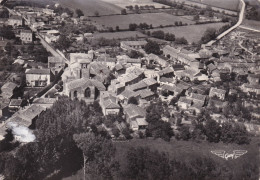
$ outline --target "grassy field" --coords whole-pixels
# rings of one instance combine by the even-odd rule
[[[152,6],[154,6],[156,8],[162,8],[162,6],[166,7],[170,7],[162,4],[161,4],[153,2],[151,1],[153,0],[139,0],[135,1],[131,0],[104,0],[102,1],[107,2],[118,6],[122,8],[125,8],[127,6],[131,6],[129,5],[136,6],[134,5],[143,6],[147,5]]]
[[[259,30],[260,25],[260,21],[251,20],[245,19],[244,18],[242,25],[246,26],[250,28],[253,28]]]
[[[225,23],[210,23],[210,24],[192,25],[188,26],[184,26],[174,27],[165,28],[155,29],[151,31],[163,30],[166,34],[167,32],[175,34],[176,37],[185,37],[189,43],[196,42],[197,42],[200,40],[207,28],[213,28],[218,29],[225,25]]]
[[[105,2],[101,0],[58,0],[59,3],[63,6],[74,9],[81,9],[87,17],[88,16],[93,16],[97,10],[98,13],[99,11],[99,15],[105,15],[116,14],[120,14],[122,8],[119,7],[110,3]]]
[[[216,7],[227,9],[235,11],[239,10],[238,9],[238,7],[240,0],[201,0],[203,1],[199,0],[194,0],[192,1],[200,2],[204,4]]]
[[[114,27],[118,26],[122,29],[128,29],[130,23],[134,23],[138,24],[143,23],[151,24],[154,26],[152,27],[157,27],[161,25],[174,25],[175,21],[181,21],[184,23],[190,24],[194,24],[194,22],[190,20],[180,17],[164,13],[150,13],[146,14],[137,14],[119,15],[113,16],[93,17],[89,18],[94,21],[107,27],[111,27],[116,28]]]
[[[214,159],[216,163],[225,166],[232,168],[234,173],[243,171],[243,163],[250,161],[253,164],[259,164],[259,149],[256,143],[257,142],[253,142],[249,145],[242,145],[242,146],[235,144],[211,143],[206,142],[198,143],[190,141],[183,141],[171,140],[171,142],[166,142],[160,139],[154,140],[148,140],[137,139],[127,142],[115,143],[117,150],[116,157],[120,163],[122,169],[126,167],[126,154],[130,147],[137,147],[144,146],[148,147],[153,150],[156,150],[160,152],[165,152],[169,155],[170,159],[174,158],[178,160],[183,161],[189,162],[196,157],[208,157]],[[224,150],[229,153],[231,153],[235,150],[246,150],[249,152],[239,158],[227,161],[211,153],[212,150]]]
[[[177,1],[175,2],[183,3],[183,2],[187,5],[192,6],[196,6],[202,8],[206,8],[208,4],[209,5],[212,6],[212,9],[220,12],[225,11],[226,14],[233,15],[237,15],[238,8],[238,4],[240,0],[201,0],[203,1],[197,0],[176,0]],[[175,0],[171,0],[171,1],[175,1]]]
[[[136,37],[142,38],[147,37],[147,36],[139,32],[135,31],[123,31],[123,32],[107,33],[97,33],[93,34],[95,40],[96,39],[103,37],[107,39],[125,39],[133,37],[135,38]]]

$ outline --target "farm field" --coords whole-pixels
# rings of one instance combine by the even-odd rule
[[[194,22],[190,20],[181,17],[168,14],[164,13],[150,13],[146,14],[137,14],[119,15],[111,16],[95,17],[91,17],[90,19],[98,23],[107,27],[111,27],[115,28],[117,25],[121,29],[128,29],[130,23],[134,23],[138,24],[143,23],[151,24],[154,26],[152,27],[157,27],[161,25],[173,25],[177,21],[182,21],[182,23],[193,24],[194,24]]]
[[[198,143],[190,141],[178,141],[174,139],[169,142],[165,142],[164,140],[158,139],[154,140],[142,139],[135,139],[128,142],[121,142],[115,143],[117,151],[116,155],[116,159],[120,162],[120,168],[126,168],[126,154],[128,150],[132,147],[136,148],[139,147],[149,147],[152,151],[164,152],[169,155],[170,159],[174,158],[179,161],[186,162],[196,158],[203,157],[209,158],[214,160],[218,164],[222,166],[226,166],[232,168],[235,178],[233,179],[239,179],[238,174],[243,172],[243,164],[249,161],[250,162],[255,165],[259,165],[259,150],[257,146],[257,139],[249,145],[226,144],[222,143],[212,143],[204,142]],[[227,161],[211,153],[212,150],[223,150],[230,153],[234,150],[248,150],[247,154],[239,158]]]
[[[166,28],[154,29],[150,32],[154,31],[161,30],[165,32],[166,33],[171,33],[175,34],[175,37],[185,37],[189,43],[196,42],[197,42],[200,40],[207,28],[214,28],[218,30],[219,29],[226,24],[224,23],[209,23],[211,24],[206,24],[196,25],[184,26],[172,27]]]
[[[122,32],[106,33],[97,33],[93,34],[94,39],[97,39],[103,37],[107,39],[125,39],[133,37],[135,38],[136,37],[143,38],[147,37],[147,36],[139,32],[135,31],[122,31]]]
[[[202,0],[204,1],[196,0],[192,0],[198,2],[202,2],[204,4],[216,7],[227,9],[235,11],[237,11],[239,4],[240,0]]]
[[[260,25],[260,21],[251,20],[245,19],[244,18],[242,25],[247,26],[245,27],[253,28],[259,30]]]
[[[168,6],[154,2],[151,0],[139,0],[135,1],[131,0],[102,0],[102,1],[110,3],[118,6],[122,8],[125,8],[127,6],[131,6],[129,5],[136,6],[134,5],[143,6],[147,5],[150,6],[154,6],[156,8],[162,8],[163,6],[167,8]]]
[[[218,11],[220,12],[225,11],[226,14],[233,15],[237,15],[237,13],[238,9],[237,9],[239,2],[239,0],[203,0],[201,4],[200,0],[192,0],[194,1],[188,0],[176,0],[176,2],[182,3],[183,1],[186,5],[195,6],[195,5],[202,8],[206,8],[208,6],[206,5],[211,5],[213,10]],[[173,1],[175,0],[170,0]]]
[[[118,6],[105,2],[101,0],[58,0],[59,4],[60,4],[63,6],[74,9],[81,9],[86,16],[94,16],[96,11],[101,15],[120,14],[122,8],[121,8]]]

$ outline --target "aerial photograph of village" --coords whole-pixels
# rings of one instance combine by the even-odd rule
[[[0,0],[0,180],[260,180],[260,0]]]

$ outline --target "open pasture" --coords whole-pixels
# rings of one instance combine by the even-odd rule
[[[161,30],[165,32],[166,33],[171,33],[175,34],[175,37],[185,37],[189,43],[196,42],[197,42],[200,40],[204,33],[207,29],[208,28],[214,28],[218,30],[219,29],[226,24],[224,23],[213,23],[209,24],[194,25],[186,26],[182,26],[165,28],[155,29],[151,31],[154,31]]]
[[[115,28],[118,25],[120,29],[127,29],[129,28],[129,24],[134,23],[138,24],[143,23],[147,23],[148,25],[152,24],[154,26],[152,27],[157,27],[161,25],[165,26],[166,25],[173,25],[177,21],[182,21],[183,25],[185,23],[190,24],[194,24],[194,22],[190,20],[181,17],[168,14],[164,13],[150,13],[146,14],[135,14],[121,15],[109,16],[95,17],[91,17],[90,19],[97,22],[99,24],[103,25],[107,27],[111,27]]]
[[[183,3],[183,2],[187,5],[192,6],[196,6],[201,8],[205,8],[209,5],[211,6],[213,10],[221,12],[223,12],[223,10],[226,14],[233,15],[237,15],[238,7],[240,0],[201,0],[203,1],[197,0],[176,0],[176,2]],[[173,0],[172,0],[170,1],[175,1]]]
[[[103,15],[120,14],[121,12],[121,8],[120,7],[110,3],[102,1],[103,0],[59,0],[58,2],[63,6],[73,9],[81,9],[86,16],[94,16],[96,11],[97,12],[99,13],[99,15]]]
[[[239,4],[240,0],[201,0],[203,1],[199,0],[192,0],[194,1],[208,5],[221,8],[225,9],[234,10],[232,11],[237,11],[238,9]]]
[[[132,5],[134,7],[135,5],[142,6],[146,6],[146,5],[150,6],[154,6],[156,8],[162,8],[163,6],[167,8],[168,6],[154,2],[151,0],[104,0],[102,1],[107,2],[113,4],[122,8],[126,8],[124,7]]]

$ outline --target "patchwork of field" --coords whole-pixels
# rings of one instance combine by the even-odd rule
[[[224,23],[213,23],[209,24],[203,24],[199,25],[183,26],[174,27],[155,29],[151,31],[154,31],[161,30],[165,32],[166,33],[171,33],[175,34],[175,37],[185,37],[189,43],[196,42],[197,42],[200,40],[207,28],[214,28],[218,30],[219,29],[226,24]]]
[[[161,25],[165,26],[166,25],[173,25],[177,21],[182,21],[183,25],[185,23],[190,24],[194,24],[194,22],[190,20],[181,17],[168,14],[164,13],[149,13],[147,14],[135,14],[121,15],[111,16],[95,17],[91,17],[90,19],[98,23],[107,27],[111,27],[115,28],[117,25],[121,29],[128,29],[130,23],[134,23],[138,24],[143,23],[151,24],[154,26],[152,27],[157,27]]]
[[[170,7],[168,6],[154,2],[151,0],[102,0],[102,1],[110,3],[118,6],[122,8],[125,8],[127,6],[131,6],[129,5],[136,6],[134,5],[142,6],[146,6],[146,5],[150,6],[154,6],[156,8],[162,8],[163,6],[166,7]]]
[[[61,5],[75,10],[76,9],[81,9],[87,17],[88,16],[94,16],[96,11],[97,12],[101,15],[120,14],[122,8],[113,4],[109,3],[99,0],[58,0],[59,4],[61,4]]]
[[[135,31],[122,31],[122,32],[106,33],[97,33],[93,34],[94,39],[97,39],[102,37],[108,39],[122,39],[133,38],[131,37],[135,38],[137,37],[139,38],[143,38],[147,37],[147,36],[139,32]]]

